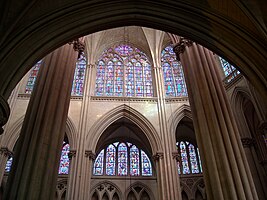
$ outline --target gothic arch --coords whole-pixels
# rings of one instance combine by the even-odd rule
[[[180,181],[181,187],[181,194],[183,191],[187,194],[188,198],[189,199],[194,199],[194,197],[191,191],[191,190],[185,183],[181,182]]]
[[[144,189],[148,194],[151,200],[154,200],[155,198],[152,191],[151,190],[148,186],[143,183],[139,181],[136,182],[131,184],[125,191],[125,197],[126,199],[128,195],[132,190],[133,188],[138,187],[142,188],[142,192]]]
[[[4,145],[11,150],[13,149],[19,137],[21,128],[22,128],[23,123],[25,115],[23,115],[16,121],[11,125],[11,127],[8,132],[4,133],[7,135]],[[72,121],[68,116],[66,124],[66,134],[68,138],[71,148],[74,149],[76,148],[76,144],[77,130],[74,123]]]
[[[112,193],[113,196],[116,192],[118,195],[120,200],[121,198],[122,200],[122,193],[118,186],[114,183],[110,181],[105,180],[105,181],[100,182],[92,186],[91,190],[90,191],[90,197],[92,197],[95,191],[97,193],[98,197],[102,196],[100,195],[98,190],[96,189],[100,186],[108,186],[109,185],[115,188],[115,192],[114,190]],[[106,191],[106,190],[106,188],[104,187],[103,188],[105,191],[104,193],[107,192],[107,196],[108,195],[110,195],[110,193]]]
[[[172,113],[168,120],[168,124],[170,125],[170,133],[175,133],[176,133],[176,129],[179,123],[184,117],[188,117],[189,119],[193,120],[192,117],[191,110],[189,105],[184,104],[181,106]],[[176,136],[175,134],[171,134],[172,140],[172,141],[176,141]],[[175,151],[176,149],[174,145]]]
[[[123,104],[123,105],[117,107],[113,109],[100,118],[92,127],[86,137],[86,143],[88,148],[91,149],[95,151],[96,150],[96,146],[99,140],[99,139],[106,128],[119,119],[124,118],[128,119],[139,127],[147,138],[151,146],[153,154],[162,149],[160,141],[160,139],[156,130],[152,124],[140,113],[127,105]],[[92,138],[89,137],[92,136]]]
[[[230,13],[228,17],[217,10],[215,6],[208,1],[204,1],[203,5],[199,6],[198,2],[180,1],[162,1],[155,3],[148,0],[137,1],[129,1],[117,0],[115,1],[104,1],[100,3],[95,3],[95,1],[67,2],[62,2],[58,4],[49,4],[42,2],[43,9],[41,13],[32,12],[29,15],[30,10],[41,7],[39,3],[18,6],[17,11],[14,7],[13,15],[7,15],[8,9],[4,9],[5,11],[3,16],[10,16],[3,19],[4,27],[7,26],[7,30],[3,37],[2,48],[0,56],[1,85],[0,92],[7,99],[13,89],[18,82],[36,61],[63,44],[75,38],[91,33],[110,28],[128,25],[132,25],[147,26],[187,37],[197,42],[206,46],[220,55],[224,55],[227,59],[241,68],[243,73],[247,76],[254,86],[261,90],[262,94],[266,97],[267,82],[266,57],[267,52],[266,48],[265,31],[254,15],[249,12],[245,6],[241,8],[234,4],[225,4],[227,10],[234,6],[241,17],[247,20],[248,26],[252,26],[257,31],[253,32],[246,28],[240,20],[228,20],[233,18]],[[24,8],[24,15],[19,14],[19,8]],[[18,22],[25,24],[18,29]],[[25,20],[24,16],[28,16]],[[250,13],[248,18],[247,13]]]

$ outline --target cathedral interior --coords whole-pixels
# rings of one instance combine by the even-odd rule
[[[46,0],[41,3],[37,1],[20,1],[12,0],[3,4],[1,25],[4,30],[1,34],[0,71],[0,123],[2,128],[0,138],[0,199],[9,200],[43,200],[47,199],[60,200],[175,200],[230,199],[263,200],[267,199],[267,40],[266,16],[267,4],[260,1],[246,1],[228,0],[223,3],[203,0],[183,2],[161,1],[157,3],[148,1],[77,1]],[[18,3],[13,8],[11,3]]]

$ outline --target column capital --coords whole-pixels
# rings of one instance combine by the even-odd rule
[[[87,64],[87,67],[90,68],[95,68],[96,66],[96,64]]]
[[[72,43],[73,45],[73,49],[78,52],[78,57],[79,59],[82,54],[83,53],[84,53],[85,48],[85,44],[77,38],[70,42],[67,43],[71,45]]]
[[[159,159],[163,159],[163,152],[156,152],[152,157],[154,161],[159,161]]]
[[[85,150],[85,157],[88,157],[90,161],[91,160],[95,160],[95,155],[96,157],[95,152],[94,154],[92,150]]]
[[[254,145],[255,142],[254,139],[250,138],[241,138],[241,141],[244,148],[247,148],[245,147],[249,148]]]
[[[10,113],[10,109],[7,101],[0,95],[0,136],[4,131],[5,130],[1,127],[3,126],[7,123]]]
[[[1,147],[0,150],[0,155],[4,155],[5,157],[9,157],[13,155],[13,152],[11,151],[6,147]]]
[[[179,55],[182,53],[184,53],[186,47],[189,47],[193,45],[193,41],[190,40],[183,37],[181,37],[179,42],[174,45],[173,50],[176,54],[178,60],[180,61]]]
[[[172,156],[174,160],[175,159],[177,162],[180,161],[181,156],[180,155],[178,152],[172,152]]]
[[[76,157],[76,150],[70,150],[68,154],[68,157],[70,161],[73,157]]]
[[[260,134],[265,135],[266,137],[267,133],[267,121],[262,121],[264,122],[261,122],[258,128]]]

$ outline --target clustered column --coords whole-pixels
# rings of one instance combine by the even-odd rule
[[[227,199],[249,200],[258,199],[252,178],[240,140],[238,131],[233,114],[228,101],[219,73],[217,63],[212,52],[205,48],[189,40],[181,38],[179,43],[173,48],[183,66],[184,74],[187,85],[190,104],[192,111],[194,125],[197,141],[204,167],[204,176],[208,199],[222,200]]]
[[[19,199],[31,200],[35,199],[42,200],[53,199],[55,192],[61,150],[65,132],[66,122],[70,99],[72,83],[74,74],[75,66],[77,59],[77,52],[74,51],[73,45],[66,44],[46,56],[43,60],[38,76],[29,104],[24,121],[14,157],[11,172],[8,179],[7,187],[4,194],[4,199],[12,200]],[[77,43],[74,43],[74,47],[77,47]]]

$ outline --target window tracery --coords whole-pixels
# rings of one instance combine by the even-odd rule
[[[189,142],[187,141],[181,141],[176,143],[177,149],[181,156],[181,161],[177,163],[178,165],[178,174],[195,174],[202,173],[202,166],[198,148]]]
[[[180,62],[176,59],[176,55],[173,50],[173,47],[170,45],[161,51],[161,67],[162,65],[164,79],[165,89],[166,96],[170,97],[187,96],[187,91],[182,67]]]
[[[129,175],[132,176],[152,176],[152,167],[151,162],[149,158],[145,152],[137,147],[137,146],[133,144],[128,142],[124,143],[124,142],[118,143],[120,142],[114,142],[105,148],[101,150],[96,159],[94,165],[93,171],[93,175],[103,175],[116,176],[114,175],[123,176]]]
[[[96,96],[112,96],[145,97],[152,97],[153,95],[152,78],[151,65],[145,53],[134,47],[127,45],[119,45],[115,47],[107,49],[102,55],[98,61],[97,73],[95,89]]]
[[[85,74],[86,68],[86,57],[84,53],[82,53],[78,59],[76,63],[76,65],[74,77],[72,88],[72,95],[82,96],[83,95],[84,87]]]
[[[226,78],[226,82],[228,83],[232,81],[235,77],[238,77],[236,76],[240,74],[240,73],[236,68],[224,59],[220,57],[219,58],[220,62],[224,72]]]

